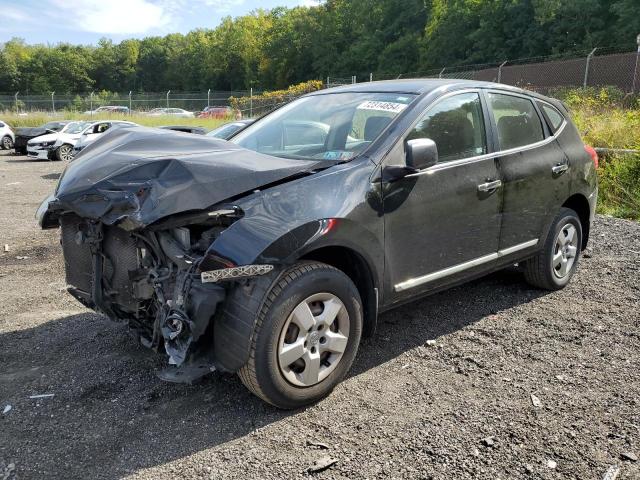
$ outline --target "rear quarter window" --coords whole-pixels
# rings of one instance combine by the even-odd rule
[[[547,104],[543,103],[538,103],[546,119],[549,126],[553,133],[554,133],[558,130],[565,120],[564,116],[555,108]]]

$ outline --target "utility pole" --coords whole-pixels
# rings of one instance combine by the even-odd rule
[[[638,76],[638,68],[640,56],[640,35],[639,33],[636,39],[638,47],[637,50],[635,65],[634,70],[634,74],[632,88],[632,93],[635,94],[636,92],[636,84]]]
[[[93,101],[94,91],[91,91],[90,94],[90,116],[93,117]]]
[[[591,59],[598,48],[596,46],[587,57],[586,62],[584,78],[583,84],[583,88],[587,88],[589,70],[590,66]]]
[[[166,94],[166,105],[168,109],[169,107],[169,97],[171,90],[168,90]]]
[[[18,108],[18,96],[19,92],[20,91],[16,92],[14,96],[15,100],[15,104],[16,114],[18,114],[19,113]]]
[[[498,72],[498,77],[497,82],[500,83],[501,83],[502,75],[502,69],[506,64],[508,61],[509,60],[505,60],[499,67]]]
[[[53,113],[55,113],[55,104],[54,97],[55,91],[53,91],[52,93],[51,91],[51,95],[52,109]]]
[[[129,91],[129,115],[133,114],[132,113],[132,91]]]

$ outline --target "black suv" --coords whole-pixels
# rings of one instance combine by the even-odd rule
[[[294,408],[323,398],[345,377],[355,357],[362,334],[372,334],[379,313],[407,301],[520,262],[528,282],[540,288],[558,290],[568,283],[587,243],[597,195],[595,151],[584,145],[562,102],[499,84],[453,80],[405,80],[362,84],[320,91],[300,98],[262,118],[227,141],[142,128],[123,128],[111,131],[81,153],[63,174],[54,194],[42,204],[37,215],[43,229],[60,226],[69,292],[85,305],[115,319],[126,320],[145,345],[167,354],[169,367],[160,374],[164,379],[188,381],[213,369],[237,373],[252,393],[281,408]]]

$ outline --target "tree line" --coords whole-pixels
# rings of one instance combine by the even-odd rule
[[[266,89],[284,88],[292,84],[329,75],[368,76],[369,72],[393,74],[424,71],[445,66],[497,62],[507,59],[542,56],[586,50],[596,46],[627,45],[632,48],[640,28],[639,0],[327,0],[314,7],[259,9],[247,15],[225,19],[214,29],[199,29],[186,33],[125,40],[118,43],[103,38],[97,45],[30,45],[15,37],[0,46],[0,92],[34,94],[87,92],[93,90],[148,92],[172,90],[179,91]]]

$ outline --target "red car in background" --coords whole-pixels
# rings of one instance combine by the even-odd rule
[[[243,117],[239,110],[235,110],[228,106],[208,106],[203,109],[203,111],[196,115],[199,118],[204,118],[227,119],[234,119],[239,120]]]

